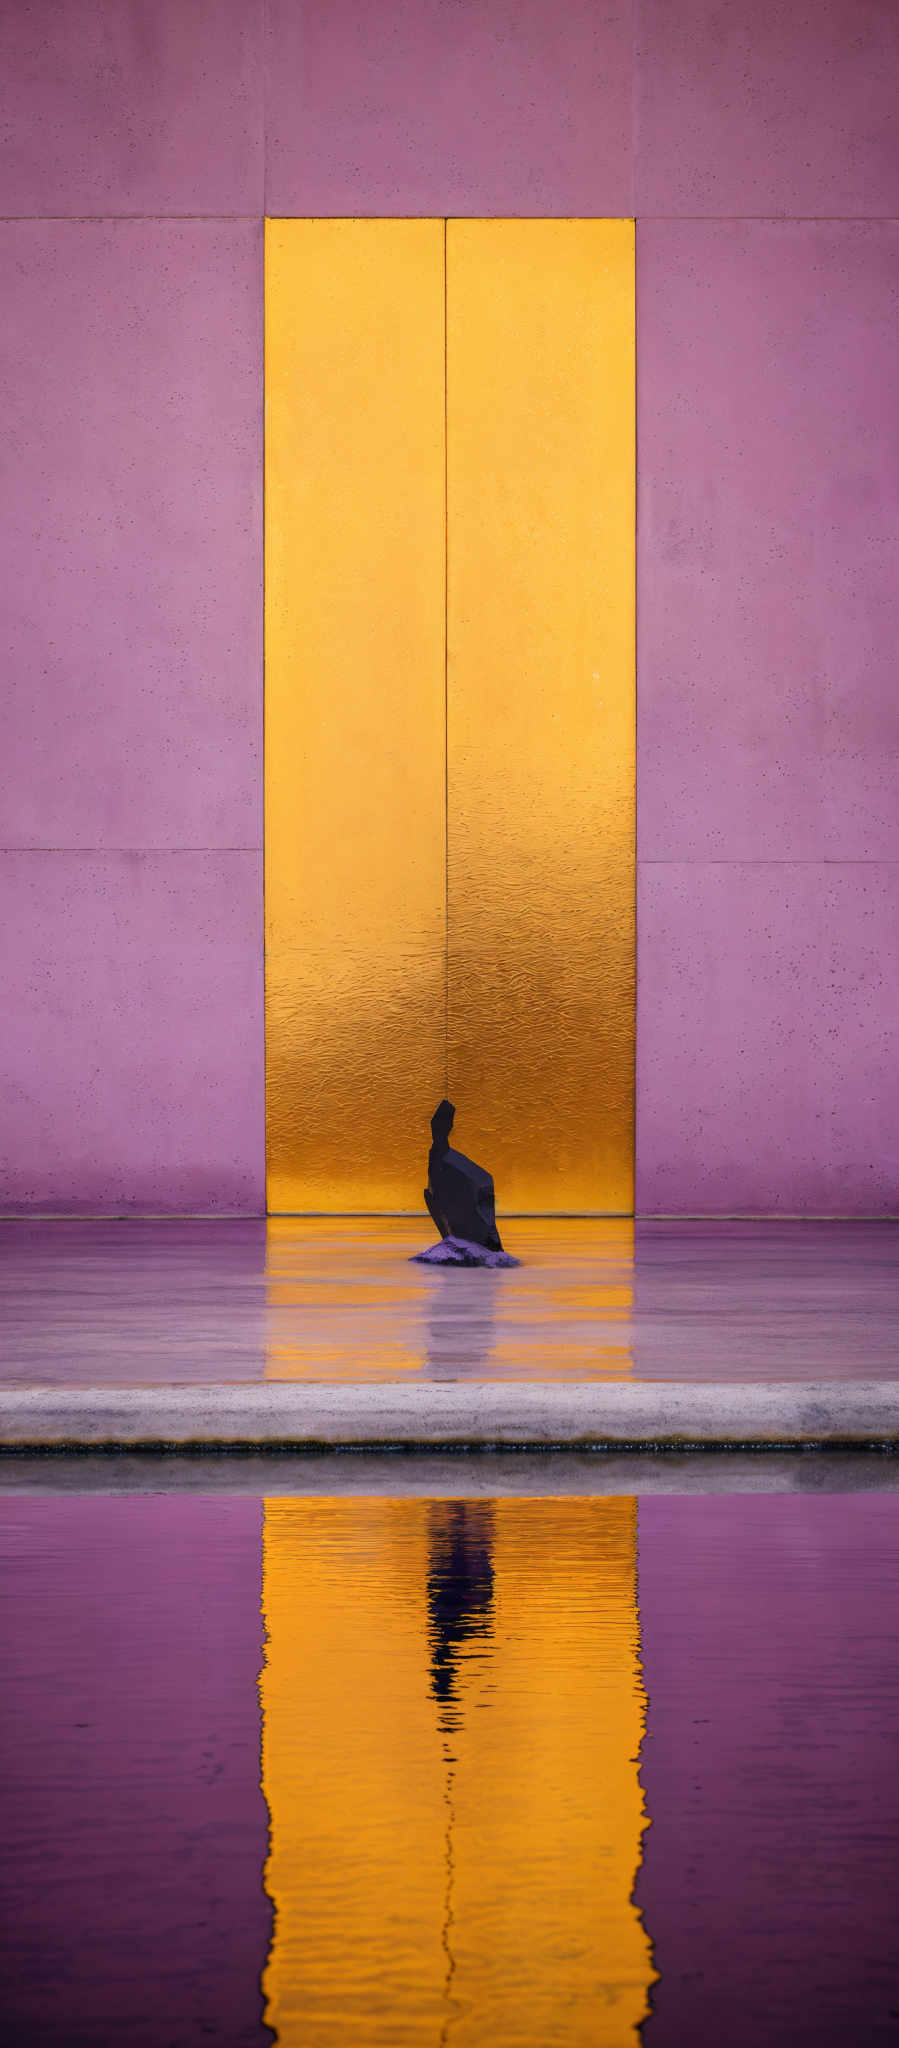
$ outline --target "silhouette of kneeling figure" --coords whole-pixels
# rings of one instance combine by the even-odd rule
[[[455,1114],[454,1106],[444,1098],[431,1119],[432,1142],[428,1162],[428,1183],[423,1196],[443,1243],[416,1257],[423,1261],[444,1264],[515,1264],[519,1263],[503,1250],[496,1225],[494,1186],[491,1174],[451,1147],[449,1142]]]

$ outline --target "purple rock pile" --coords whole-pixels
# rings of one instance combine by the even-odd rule
[[[515,1267],[520,1263],[515,1257],[501,1249],[496,1249],[449,1234],[424,1251],[413,1255],[413,1262],[424,1263],[438,1266],[499,1267]]]

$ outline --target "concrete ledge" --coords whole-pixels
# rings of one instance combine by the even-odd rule
[[[486,1447],[631,1449],[704,1446],[883,1445],[899,1443],[899,1381],[712,1384],[652,1382],[568,1383],[272,1383],[109,1387],[8,1386],[0,1392],[0,1446],[4,1448],[256,1448],[315,1449],[349,1447],[481,1448]]]

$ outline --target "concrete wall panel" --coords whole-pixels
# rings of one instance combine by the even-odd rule
[[[893,0],[824,0],[799,8],[778,0],[635,0],[634,156],[637,212],[652,215],[887,216],[899,212],[899,131],[896,84],[899,67],[899,14]]]
[[[261,842],[261,551],[262,249],[261,222],[9,222],[0,227],[5,284],[0,386],[8,449],[1,486],[7,565],[0,602],[5,660],[0,808],[0,847],[258,847]]]
[[[899,223],[646,222],[638,230],[639,584],[639,852],[641,859],[892,858],[899,856],[899,698],[895,686],[895,652],[899,639],[899,356],[895,344],[899,294]]]
[[[35,1209],[259,1210],[263,1203],[261,803],[261,222],[9,222],[0,231],[7,272],[2,394],[11,452],[3,485],[10,554],[3,604],[7,656],[0,802],[0,877],[7,935],[3,1082],[5,1142],[0,1207]]]
[[[896,1083],[899,1029],[899,862],[641,863],[638,882],[637,1213],[899,1214],[899,1124]]]
[[[7,215],[177,214],[261,212],[263,200],[262,0],[16,0],[2,9],[0,36],[0,213]]]
[[[899,981],[897,902],[899,725],[894,673],[899,617],[894,563],[899,532],[899,373],[892,341],[899,288],[899,227],[893,222],[642,222],[638,234],[638,856],[637,1211],[878,1213],[899,1209],[899,1115],[892,1076]]]
[[[0,1209],[42,1212],[262,1211],[264,1204],[262,853],[17,853],[0,854],[0,923],[4,932],[5,1021],[0,1096],[3,1148]]]
[[[267,212],[272,215],[629,215],[631,211],[631,0],[609,0],[599,9],[588,0],[489,0],[329,0],[270,0],[267,60]]]

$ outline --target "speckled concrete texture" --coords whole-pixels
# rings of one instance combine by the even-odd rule
[[[777,0],[732,0],[722,9],[709,0],[611,0],[604,8],[514,0],[331,0],[269,0],[154,0],[23,0],[2,10],[0,80],[4,81],[0,178],[4,212],[21,215],[273,213],[628,215],[635,211],[631,171],[631,77],[633,44],[636,211],[648,215],[888,215],[897,211],[899,172],[893,83],[899,58],[899,22],[890,0],[831,0],[799,14]]]
[[[479,0],[356,0],[270,0],[268,12],[266,212],[275,215],[627,216],[631,214],[631,11],[629,0],[570,0],[562,7],[550,0]]]
[[[637,1205],[638,1213],[884,1215],[899,1213],[899,1142],[896,1085],[899,1021],[899,863],[658,863],[640,867],[638,925],[644,996],[637,1023]]]
[[[639,387],[639,555],[637,1213],[896,1213],[899,1209],[899,1110],[894,1082],[899,985],[899,806],[899,720],[893,674],[899,619],[894,563],[899,532],[899,373],[891,341],[899,292],[899,226],[895,223],[643,222],[638,233]]]
[[[845,1383],[734,1385],[498,1383],[383,1385],[270,1382],[256,1385],[139,1387],[5,1387],[0,1396],[0,1446],[272,1445],[518,1445],[551,1448],[557,1445],[635,1445],[869,1443],[899,1442],[899,1382],[858,1381]]]
[[[0,777],[0,847],[259,847],[261,843],[261,579],[262,229],[253,222],[96,222],[0,223],[4,294],[0,389],[8,451],[1,488],[6,558],[2,605],[6,673]]]
[[[3,1206],[25,1210],[257,1211],[263,1204],[264,1145],[261,944],[262,861],[258,852],[71,852],[0,854],[0,919],[4,933],[3,1111],[4,1123]]]
[[[21,0],[0,12],[0,247],[5,281],[0,387],[7,433],[3,626],[7,653],[0,783],[0,891],[12,908],[8,1019],[0,1080],[9,1143],[0,1173],[0,1208],[261,1210],[261,411],[262,321],[261,214],[642,216],[638,232],[639,488],[639,714],[638,1207],[645,1211],[899,1211],[899,1099],[889,1085],[899,937],[893,892],[899,859],[897,646],[899,154],[895,116],[899,20],[893,0],[827,0],[801,11],[766,0],[570,0],[153,0]]]
[[[792,6],[784,0],[635,0],[635,172],[637,212],[652,215],[890,215],[899,211],[899,133],[896,121],[896,78],[899,71],[899,14],[893,0],[816,0],[816,5]]]
[[[0,211],[20,215],[259,213],[263,205],[262,0],[15,0],[0,13]]]
[[[0,789],[0,888],[4,909],[5,1028],[0,1066],[5,1107],[0,1207],[75,1210],[257,1210],[263,1206],[261,783],[261,223],[247,222],[7,222],[0,229],[7,278],[1,391],[10,449],[3,490],[9,568],[2,600],[8,660]]]
[[[639,859],[896,859],[899,855],[899,697],[895,685],[895,652],[899,639],[899,353],[894,345],[899,303],[899,223],[645,222],[638,229],[639,382]]]

